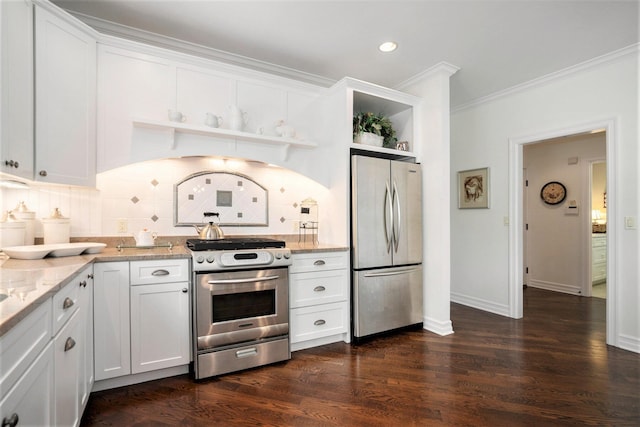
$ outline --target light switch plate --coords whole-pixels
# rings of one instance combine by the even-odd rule
[[[636,229],[636,217],[630,216],[628,216],[624,218],[625,229],[634,230]]]

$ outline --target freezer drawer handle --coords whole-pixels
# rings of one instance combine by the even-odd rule
[[[321,292],[326,290],[326,288],[324,286],[320,285],[318,286],[316,286],[313,290],[316,292]]]
[[[274,276],[268,276],[252,278],[238,279],[228,279],[208,280],[208,284],[222,284],[245,283],[251,283],[271,280],[275,280],[280,277],[276,275]]]
[[[323,260],[316,260],[314,263],[315,266],[321,266],[326,264],[327,263]]]
[[[237,358],[241,358],[253,356],[257,355],[257,350],[254,346],[254,348],[245,349],[236,351],[236,356]]]
[[[420,270],[413,268],[411,269],[407,269],[390,271],[382,272],[376,272],[367,273],[363,276],[365,277],[376,277],[389,276],[405,274]]]
[[[322,319],[318,319],[320,320],[316,320],[314,323],[315,326],[321,326],[327,323],[326,322],[326,321]]]

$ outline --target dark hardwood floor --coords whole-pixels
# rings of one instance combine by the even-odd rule
[[[567,425],[640,426],[640,354],[606,346],[605,341],[605,299],[579,297],[529,288],[524,291],[524,319],[514,320],[452,303],[451,314],[455,333],[445,338],[423,330],[406,331],[356,346],[339,343],[293,353],[290,361],[194,383],[185,375],[92,394],[82,422],[83,426],[394,426],[542,426]]]

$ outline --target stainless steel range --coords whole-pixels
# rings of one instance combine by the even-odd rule
[[[194,316],[193,323],[194,374],[196,379],[203,378],[290,359],[288,289],[288,267],[291,263],[291,253],[283,241],[258,238],[227,238],[220,240],[189,239],[186,243],[192,254],[194,292],[193,297]]]

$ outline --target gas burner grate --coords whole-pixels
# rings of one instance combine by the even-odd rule
[[[225,238],[217,240],[197,239],[189,239],[186,241],[186,245],[190,250],[195,251],[224,250],[256,249],[275,248],[284,248],[286,244],[285,241],[265,238]]]

